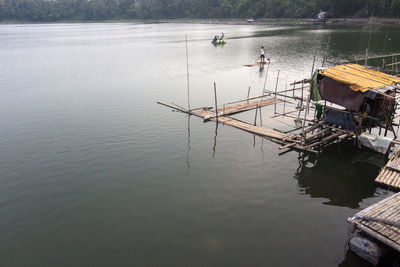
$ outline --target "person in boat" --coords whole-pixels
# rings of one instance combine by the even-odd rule
[[[265,61],[265,51],[263,45],[261,48],[261,56],[260,54],[261,62],[264,63]]]
[[[217,36],[215,36],[212,42],[215,43],[217,42]]]
[[[220,38],[221,40],[225,38],[223,37],[225,37],[223,32],[222,31]]]

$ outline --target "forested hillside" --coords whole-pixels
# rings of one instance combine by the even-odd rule
[[[371,16],[388,17],[400,17],[400,0],[0,0],[0,20],[46,21],[69,20],[95,20],[118,19],[155,19],[178,18],[293,18],[312,18],[321,10],[328,11],[328,17],[367,17]]]

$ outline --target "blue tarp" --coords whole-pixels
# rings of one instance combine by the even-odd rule
[[[331,109],[327,107],[325,111],[325,119],[324,117],[325,122],[340,126],[341,126],[345,129],[352,130],[356,128],[356,125],[352,116],[348,113],[343,112]]]

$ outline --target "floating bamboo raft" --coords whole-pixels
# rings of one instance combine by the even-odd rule
[[[205,109],[195,112],[197,116],[201,117],[206,120],[208,120],[214,118],[219,114],[219,116],[224,116],[231,115],[246,111],[252,110],[258,108],[275,104],[282,102],[281,100],[274,98],[267,98],[269,99],[253,101],[245,103],[238,104],[232,105],[226,105],[222,108],[217,109],[217,113],[213,110],[209,109]]]
[[[285,101],[275,98],[264,98],[267,96],[263,95],[255,97],[248,98],[225,104],[220,108],[216,109],[211,107],[207,107],[189,110],[177,105],[173,106],[158,102],[157,103],[188,114],[194,115],[201,118],[205,121],[215,121],[267,138],[277,143],[283,145],[278,149],[295,149],[312,152],[317,152],[322,147],[335,142],[339,142],[354,135],[354,132],[342,129],[335,125],[329,124],[322,121],[311,121],[315,124],[308,128],[303,125],[301,134],[290,134],[256,125],[230,117],[231,115],[268,106],[277,104]],[[290,115],[284,115],[290,117]]]
[[[392,248],[400,252],[400,193],[397,193],[359,212],[353,217],[348,219],[348,222],[352,224],[352,232],[356,228],[373,237]]]
[[[321,146],[325,146],[335,142],[339,142],[345,139],[354,135],[355,134],[351,131],[340,128],[335,125],[326,123],[322,121],[319,121],[312,126],[303,130],[300,134],[303,137],[302,140],[303,147],[308,150],[318,150]]]
[[[393,188],[399,189],[400,187],[400,146],[393,154],[385,166],[381,171],[375,180],[375,181],[379,183],[384,184]]]
[[[287,148],[291,148],[309,151],[312,152],[318,152],[308,148],[304,147],[301,142],[301,137],[293,134],[284,133],[276,130],[270,129],[233,118],[227,115],[230,115],[279,103],[281,100],[274,98],[268,98],[263,100],[264,96],[260,96],[241,100],[226,104],[223,108],[218,108],[217,110],[207,107],[196,109],[188,110],[178,106],[173,106],[158,102],[157,103],[185,113],[197,116],[206,120],[217,121],[224,124],[229,125],[242,130],[270,139],[270,140],[283,145],[280,149]],[[236,102],[242,102],[247,101],[246,103],[236,104]],[[257,99],[261,97],[261,101]]]

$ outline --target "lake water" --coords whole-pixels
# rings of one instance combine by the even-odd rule
[[[0,266],[366,266],[365,262],[350,253],[345,254],[348,226],[346,219],[362,209],[393,193],[372,182],[385,162],[384,158],[369,151],[357,151],[350,142],[330,146],[319,155],[309,155],[293,151],[282,155],[278,145],[234,128],[187,116],[156,104],[157,100],[187,106],[185,33],[188,37],[191,107],[212,106],[214,102],[213,83],[217,84],[218,102],[222,104],[246,97],[250,85],[252,97],[261,93],[266,71],[242,66],[255,61],[263,44],[272,62],[266,87],[273,90],[279,69],[279,90],[294,81],[310,77],[314,52],[318,48],[316,67],[320,67],[330,35],[328,58],[331,62],[363,55],[368,42],[369,27],[220,25],[202,24],[150,24],[116,23],[112,24],[64,24],[0,25]],[[370,54],[395,53],[400,39],[399,29],[373,27]],[[264,126],[288,130],[293,121],[270,117],[271,107],[262,109]],[[214,47],[210,42],[213,36],[222,32],[227,36],[227,45]],[[238,116],[249,121],[254,120],[254,111]]]

